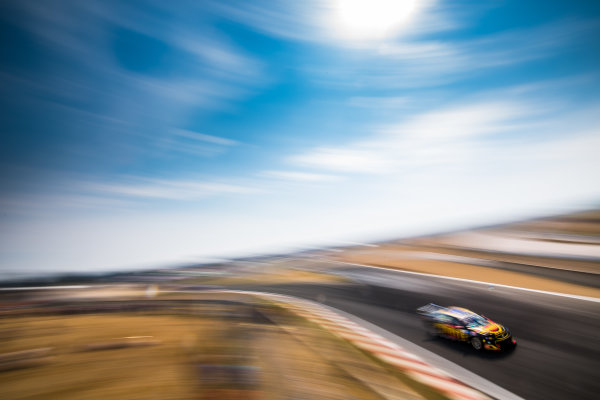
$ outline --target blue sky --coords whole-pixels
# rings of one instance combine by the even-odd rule
[[[600,3],[591,1],[404,1],[378,0],[236,1],[90,1],[4,1],[0,7],[0,64],[2,105],[0,270],[7,274],[62,271],[87,271],[154,266],[310,246],[397,237],[596,206],[600,197],[600,18]]]

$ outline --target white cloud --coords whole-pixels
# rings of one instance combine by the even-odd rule
[[[475,136],[488,135],[494,133],[510,131],[521,123],[524,118],[530,119],[540,113],[540,107],[518,101],[493,101],[487,100],[483,102],[450,107],[431,111],[411,118],[407,121],[385,129],[388,134],[400,135],[404,138],[408,137],[419,140],[444,140],[448,141]]]
[[[343,172],[360,172],[375,173],[384,171],[388,169],[392,166],[389,159],[382,158],[376,151],[358,145],[345,148],[317,148],[311,151],[301,154],[293,156],[288,159],[290,163],[305,167],[309,167],[323,170]]]
[[[265,177],[278,179],[291,181],[306,182],[329,182],[338,181],[342,179],[342,177],[334,175],[328,174],[322,174],[306,172],[294,171],[283,171],[271,170],[269,171],[263,171],[260,175]]]
[[[576,159],[585,146],[575,147],[566,143],[575,143],[575,133],[597,122],[596,107],[592,107],[586,111],[578,110],[568,110],[568,106],[552,100],[530,99],[502,96],[498,93],[489,93],[484,97],[478,98],[469,103],[421,113],[394,125],[374,127],[373,133],[360,140],[333,147],[316,147],[287,158],[287,162],[317,173],[339,172],[369,174],[410,174],[412,170],[427,167],[470,169],[486,168],[492,164],[518,155],[522,162],[544,156],[536,154],[536,148],[541,149],[560,140],[562,148],[569,149],[563,157]],[[588,135],[582,138],[590,146],[593,135]],[[522,149],[531,149],[532,154],[524,154]]]
[[[485,103],[477,103],[426,112],[396,125],[376,128],[373,134],[363,140],[338,147],[318,147],[301,154],[293,155],[287,159],[290,163],[304,167],[310,167],[318,170],[369,173],[388,173],[396,171],[400,168],[407,168],[435,163],[442,163],[468,158],[468,153],[473,150],[473,138],[499,133],[508,134],[522,125],[522,119],[538,109],[519,103],[489,101]]]

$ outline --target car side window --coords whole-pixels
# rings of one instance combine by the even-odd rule
[[[446,324],[453,324],[453,318],[447,315],[441,314],[436,317],[436,318],[438,322]]]
[[[442,314],[441,314],[436,317],[437,322],[454,326],[462,326],[464,325],[461,321],[454,317]]]

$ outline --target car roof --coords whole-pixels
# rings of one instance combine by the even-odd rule
[[[447,307],[446,309],[442,310],[439,311],[440,314],[444,314],[453,317],[460,319],[463,319],[470,316],[479,316],[479,315],[465,308],[451,306],[453,307]]]

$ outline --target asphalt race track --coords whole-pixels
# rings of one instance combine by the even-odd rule
[[[318,301],[357,316],[433,352],[526,399],[597,399],[600,391],[600,303],[506,288],[490,287],[484,285],[377,269],[350,266],[337,270],[339,274],[352,278],[355,283],[342,285],[301,284],[252,287],[252,289],[287,294]],[[414,309],[430,302],[442,305],[456,305],[471,309],[507,326],[518,340],[518,346],[514,351],[506,353],[477,352],[467,344],[427,336]]]

